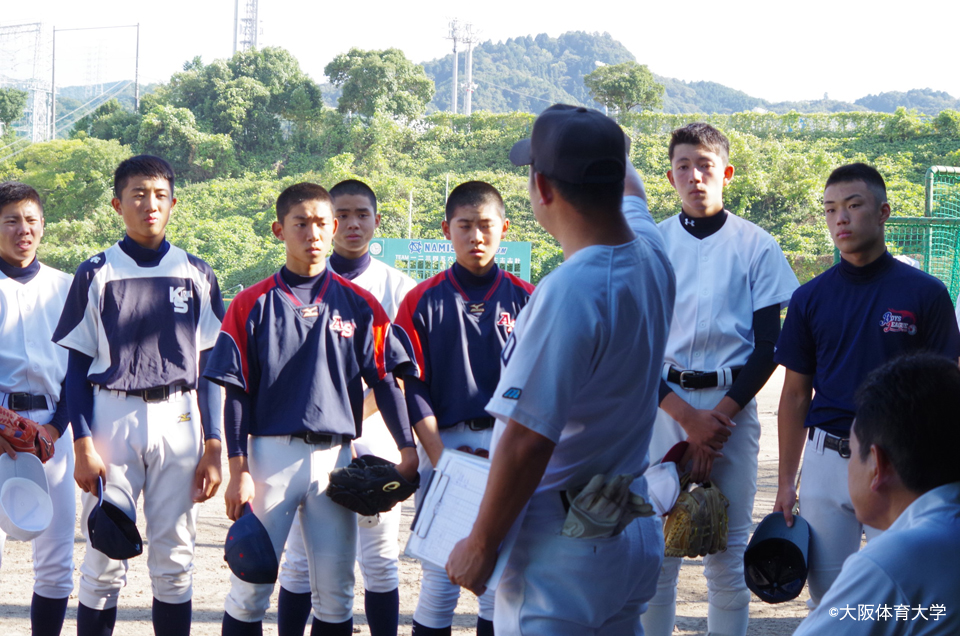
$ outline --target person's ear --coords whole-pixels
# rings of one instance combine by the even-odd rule
[[[534,185],[536,189],[539,200],[542,205],[548,205],[554,202],[556,195],[554,190],[548,180],[543,174],[535,172],[533,175],[534,181]]]

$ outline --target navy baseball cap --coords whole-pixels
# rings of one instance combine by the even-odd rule
[[[254,514],[249,503],[244,505],[242,516],[229,529],[225,545],[225,560],[234,574],[243,581],[255,584],[274,584],[278,577],[279,563],[270,536],[260,520]]]
[[[104,485],[102,478],[98,478],[98,501],[89,515],[87,524],[90,546],[112,559],[121,560],[132,558],[141,555],[143,551],[143,544],[141,536],[136,526],[136,506],[131,495],[122,489],[111,485]]]
[[[793,600],[801,593],[807,579],[810,530],[808,523],[798,515],[794,515],[794,527],[787,527],[782,511],[768,514],[759,524],[744,553],[744,576],[748,588],[762,600],[772,604]]]
[[[541,113],[534,122],[531,138],[519,141],[511,149],[509,157],[512,163],[517,166],[530,165],[538,172],[550,178],[573,184],[590,184],[613,183],[624,180],[625,176],[628,140],[618,124],[602,113],[594,109],[563,104],[555,104]]]

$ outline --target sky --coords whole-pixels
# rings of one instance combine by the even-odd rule
[[[821,99],[826,92],[831,99],[851,101],[869,94],[929,87],[960,98],[960,72],[947,60],[955,59],[960,2],[932,0],[912,6],[888,1],[808,0],[797,2],[684,0],[652,3],[611,1],[595,4],[553,3],[553,12],[544,11],[545,3],[492,0],[470,4],[429,0],[407,3],[379,0],[307,3],[293,0],[259,0],[260,46],[282,46],[294,54],[307,74],[322,83],[324,66],[338,54],[355,47],[367,49],[399,48],[416,63],[450,54],[451,42],[445,38],[451,18],[472,23],[483,41],[545,33],[555,37],[566,31],[608,32],[658,75],[690,81],[713,81],[771,101]],[[45,30],[140,24],[140,82],[164,82],[187,61],[199,55],[206,62],[233,54],[234,0],[168,0],[144,4],[123,0],[4,0],[0,26],[42,22]],[[57,32],[57,86],[134,77],[135,29]],[[14,62],[0,55],[0,75],[9,75]],[[15,75],[25,72],[21,62]]]

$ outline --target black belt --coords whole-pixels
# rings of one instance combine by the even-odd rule
[[[34,395],[26,393],[10,393],[7,408],[14,411],[21,411],[44,410],[48,410],[48,403],[45,395]]]
[[[691,370],[681,370],[671,365],[668,372],[666,381],[680,385],[680,388],[698,390],[696,389],[715,388],[720,384],[720,373],[716,371],[711,372]],[[731,372],[732,380],[736,380],[742,368],[743,367],[732,367]]]
[[[147,402],[160,402],[168,400],[171,393],[175,393],[179,391],[183,393],[188,393],[191,389],[181,386],[161,386],[138,390],[131,390],[127,391],[121,390],[117,392],[130,396],[138,397]]]
[[[849,442],[849,438],[843,438],[824,432],[824,448],[836,451],[843,458],[850,458],[851,454]],[[808,427],[808,439],[813,440],[815,435],[814,431],[816,427]]]
[[[302,439],[306,444],[315,445],[332,445],[334,435],[331,434],[319,433],[312,431],[306,431],[304,432],[291,433],[291,437]]]
[[[467,426],[471,431],[480,431],[489,429],[493,427],[495,423],[495,418],[491,417],[486,417],[482,418],[475,418],[462,421],[461,423]]]

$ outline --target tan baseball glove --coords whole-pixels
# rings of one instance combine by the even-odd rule
[[[21,416],[16,412],[0,406],[0,437],[4,440],[17,452],[24,452],[34,454],[44,463],[53,457],[55,449],[53,440],[45,428],[33,421]]]
[[[727,545],[728,516],[727,511],[730,502],[717,487],[708,482],[689,489],[689,475],[684,475],[681,479],[681,493],[676,503],[666,518],[664,526],[665,548],[665,556],[693,558],[724,551]]]

